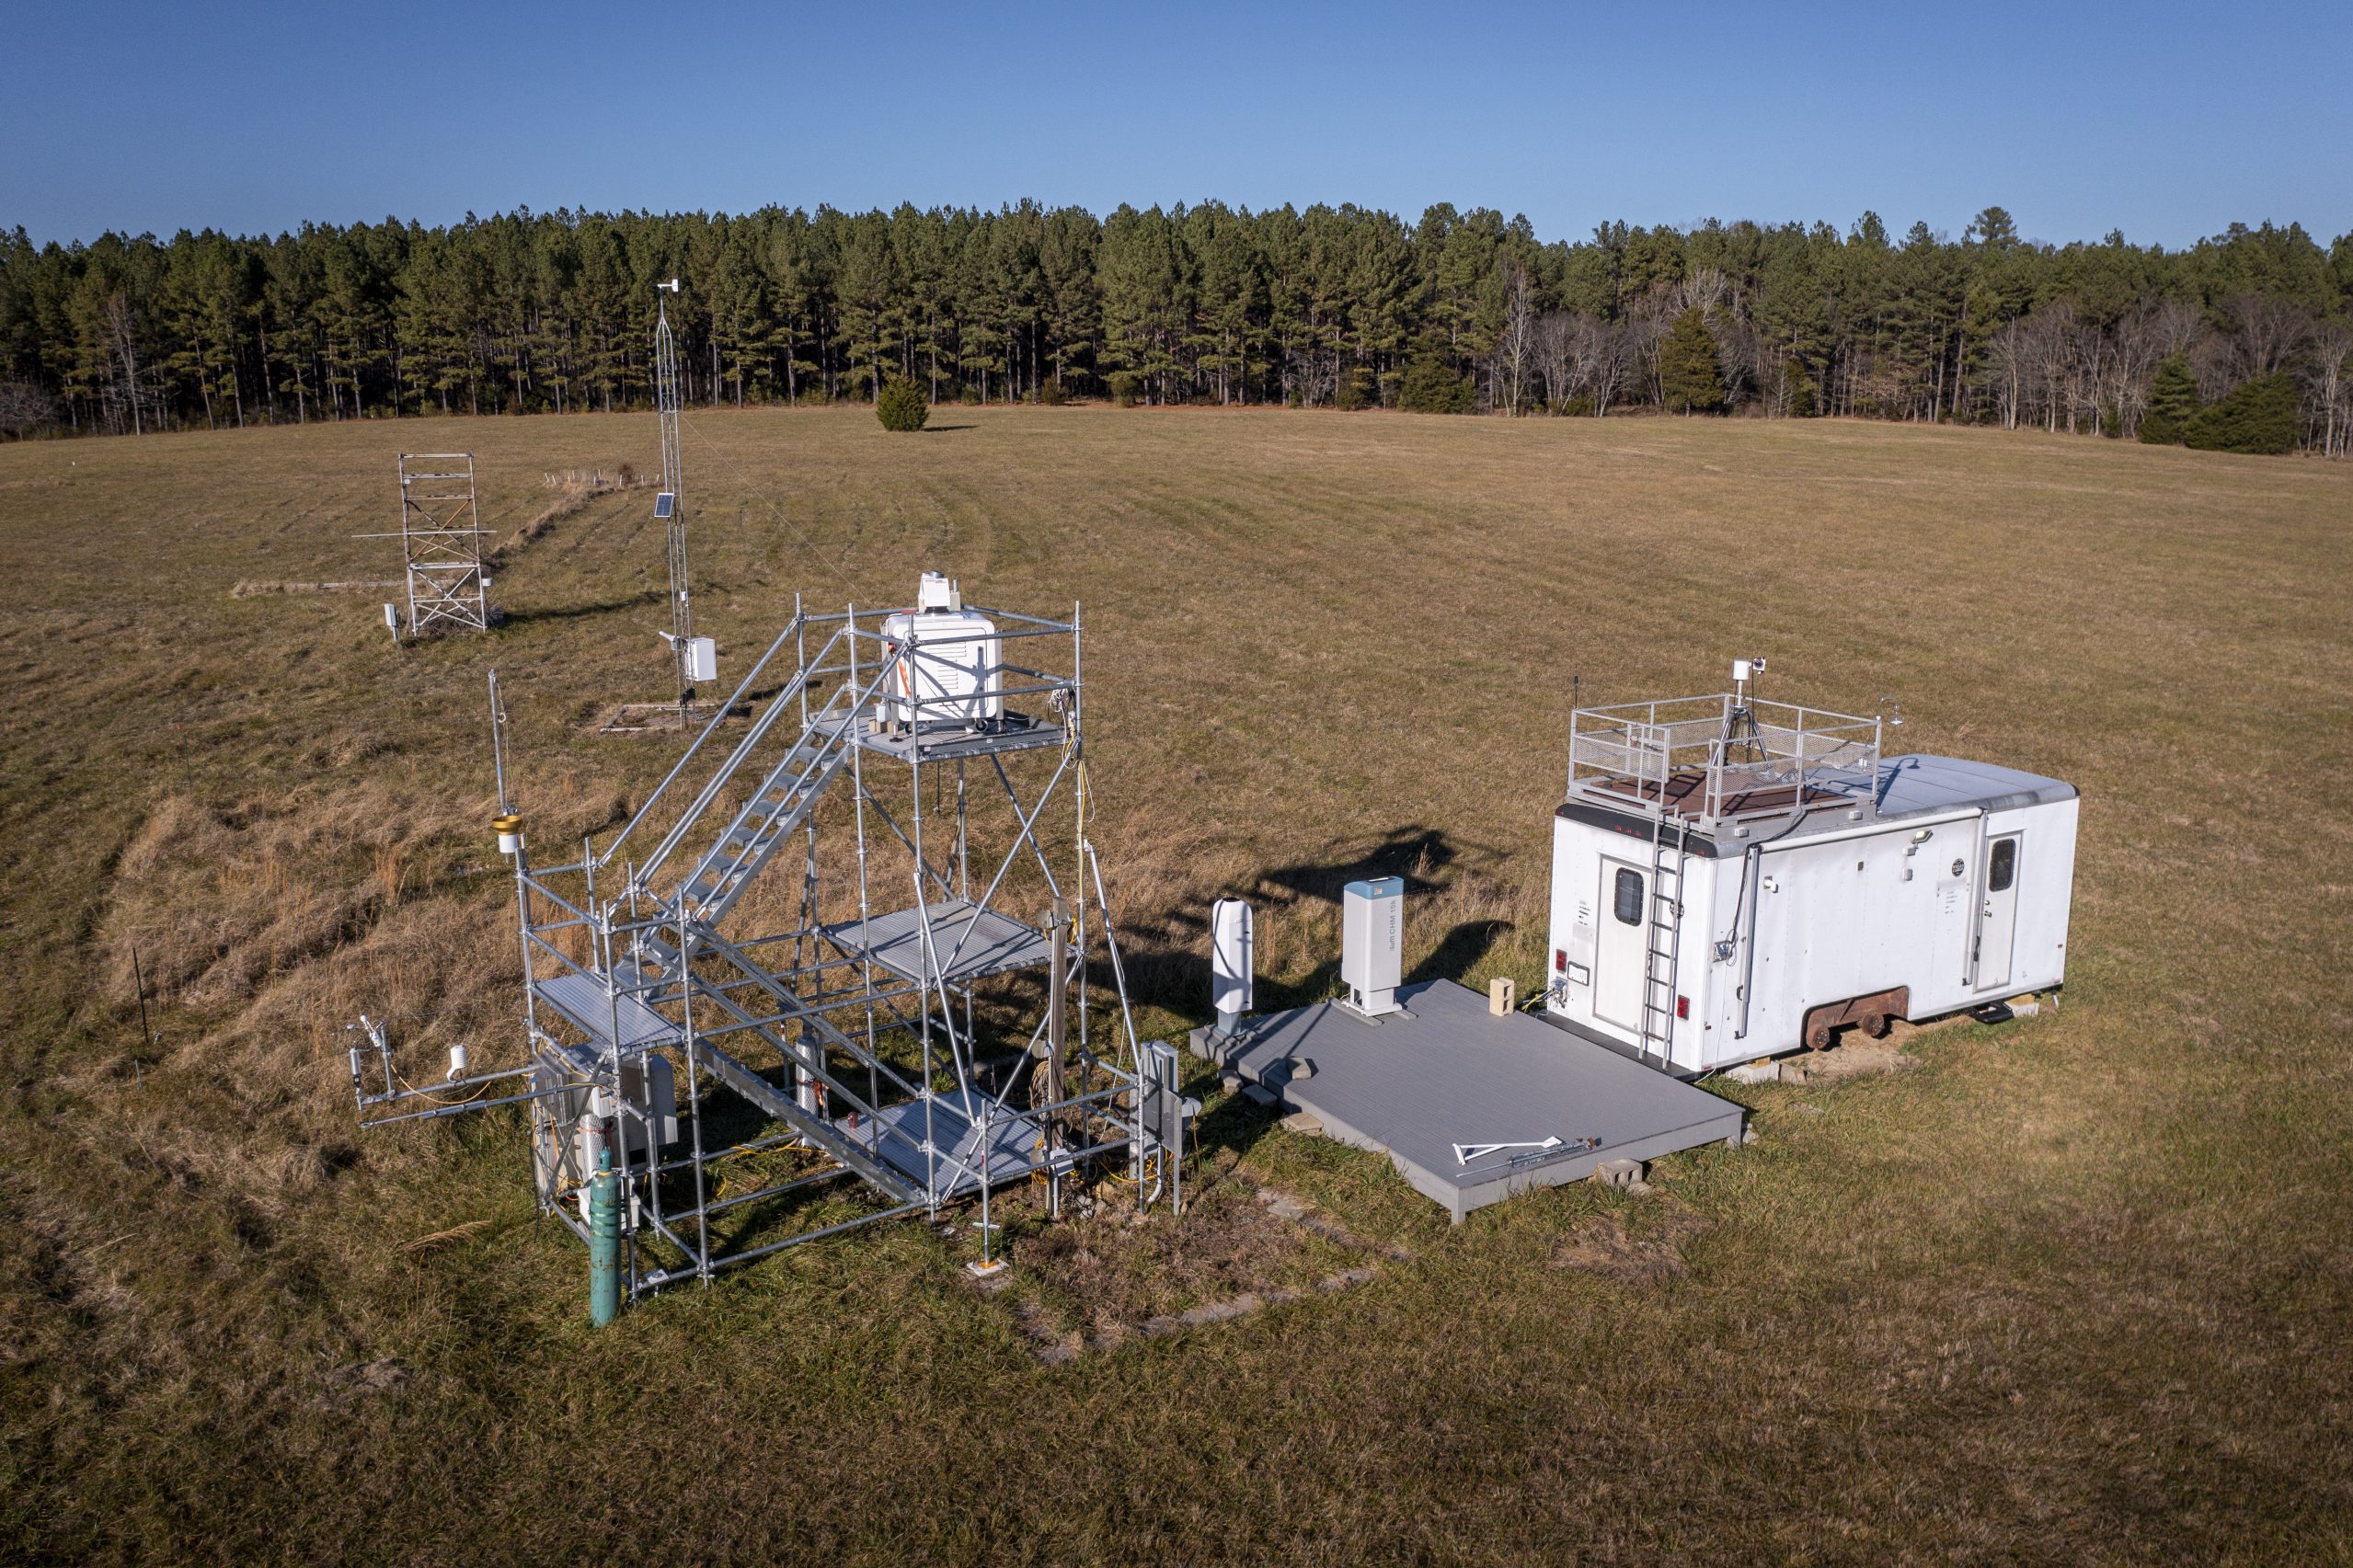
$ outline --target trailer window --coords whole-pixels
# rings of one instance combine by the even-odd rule
[[[1645,890],[1642,876],[1636,870],[1622,868],[1615,873],[1613,894],[1613,913],[1619,921],[1631,925],[1639,924],[1643,913]]]
[[[1989,870],[1988,891],[2000,892],[2008,889],[2014,881],[2017,844],[2016,839],[2002,839],[1994,842]]]

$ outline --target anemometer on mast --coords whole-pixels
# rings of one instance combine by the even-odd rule
[[[680,438],[680,398],[674,343],[666,311],[667,300],[659,300],[655,340],[655,392],[660,432],[660,476],[655,509],[656,520],[665,522],[671,628],[661,636],[671,648],[675,670],[682,724],[692,703],[696,680],[716,680],[716,651],[712,639],[694,636],[689,590],[685,522],[683,503],[683,460]],[[675,296],[683,292],[680,279],[674,278],[656,284],[657,294]]]

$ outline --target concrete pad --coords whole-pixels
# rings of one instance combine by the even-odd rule
[[[1736,1142],[1744,1129],[1742,1107],[1523,1013],[1492,1016],[1485,996],[1440,980],[1400,989],[1407,1011],[1370,1023],[1330,1002],[1245,1021],[1231,1040],[1200,1039],[1198,1046],[1228,1069],[1317,1119],[1327,1138],[1388,1155],[1409,1184],[1447,1208],[1452,1219],[1524,1190],[1584,1179],[1604,1162],[1649,1160],[1714,1141]],[[1455,1145],[1523,1144],[1457,1160]],[[1312,1078],[1294,1073],[1300,1058],[1315,1063]]]

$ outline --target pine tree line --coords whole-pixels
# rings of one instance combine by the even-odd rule
[[[2179,361],[2204,406],[2256,380],[2293,399],[2296,443],[2340,456],[2353,429],[2353,235],[2324,249],[2298,225],[2232,228],[2187,248],[2024,242],[2007,213],[1990,207],[1956,240],[1917,224],[1899,240],[1870,212],[1851,227],[1706,223],[1689,230],[1606,224],[1578,241],[1540,242],[1526,220],[1435,205],[1416,223],[1359,207],[1119,209],[1106,217],[1026,202],[1001,210],[762,211],[742,216],[514,212],[435,228],[393,221],[248,239],[208,232],[34,246],[21,231],[0,237],[0,430],[127,431],[410,415],[614,409],[646,402],[655,280],[685,280],[676,326],[690,402],[870,401],[886,380],[905,376],[938,399],[1249,404],[1601,415],[1632,407],[1964,421],[2132,437],[2148,416],[2161,365]]]

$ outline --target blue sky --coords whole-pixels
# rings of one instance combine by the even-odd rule
[[[1900,232],[1916,218],[1957,234],[1983,205],[2006,205],[2028,237],[2188,242],[2234,222],[2300,221],[2324,240],[2353,228],[2353,5],[2031,5],[1709,6],[20,6],[0,45],[0,223],[47,240],[208,225],[243,232],[395,216],[436,222],[516,206],[740,210],[764,205],[995,204],[1025,196],[1096,209],[1216,198],[1248,206],[1351,201],[1414,215],[1436,200],[1527,214],[1544,238],[1582,235],[1602,220],[1684,224],[1706,217],[1851,222],[1868,207]]]

